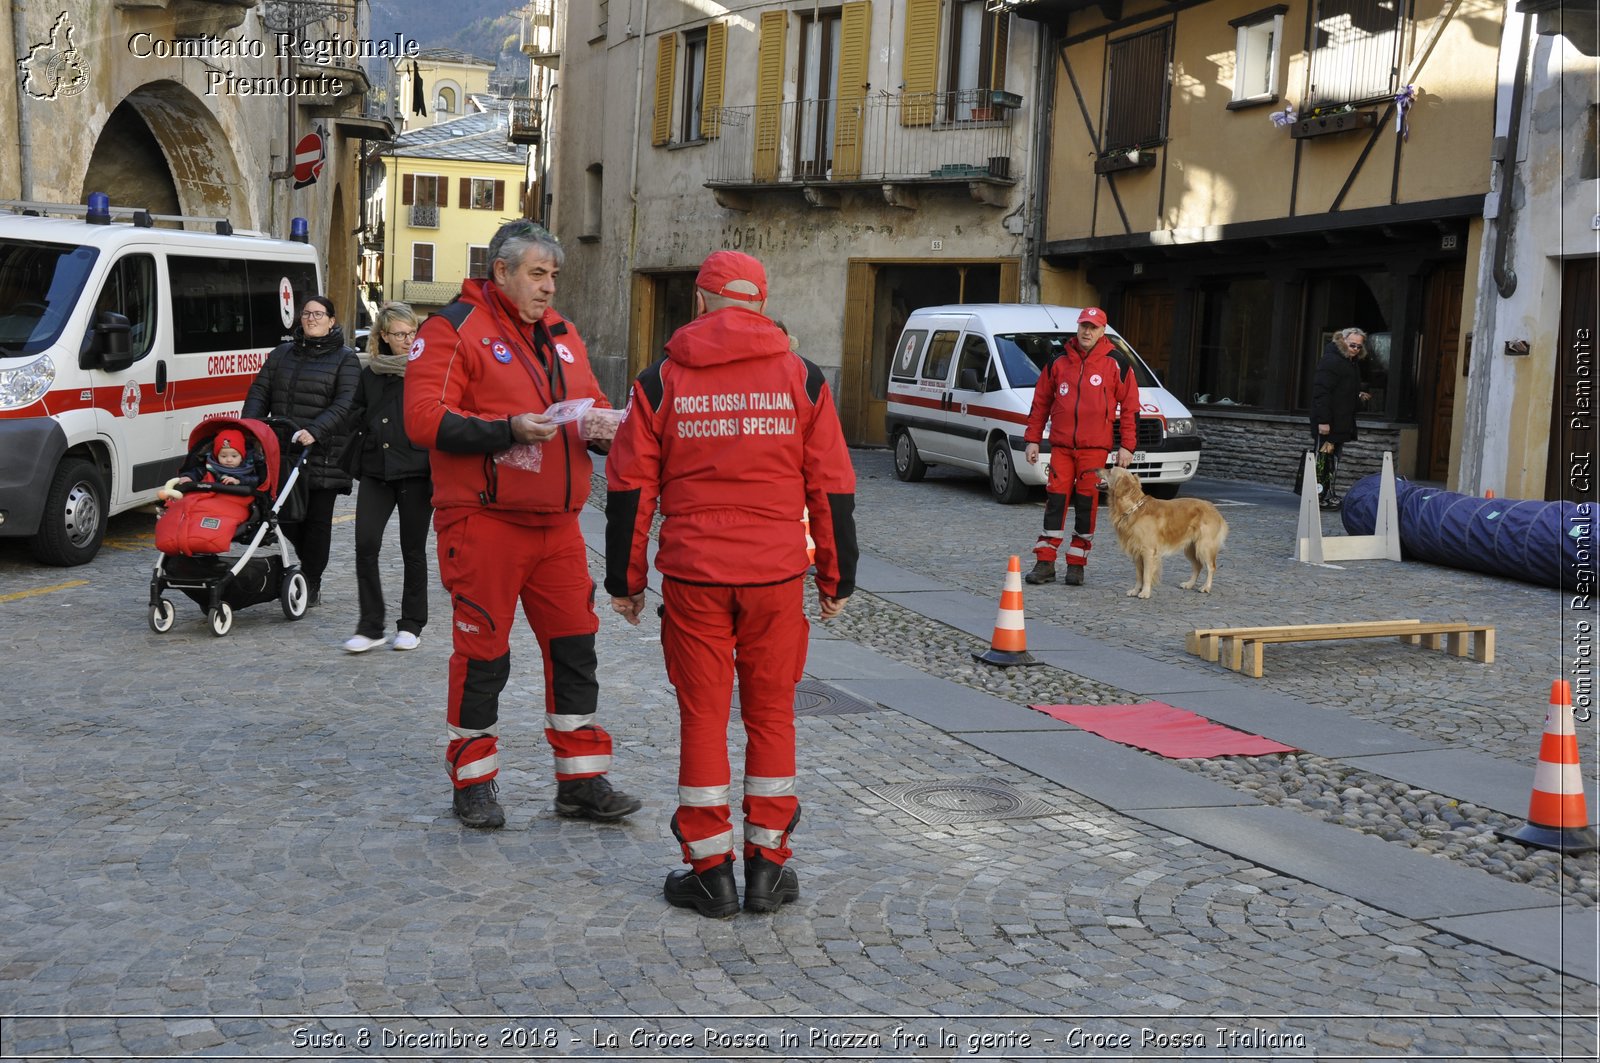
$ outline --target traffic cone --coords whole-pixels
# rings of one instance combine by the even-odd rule
[[[802,525],[805,538],[808,565],[815,566],[815,551],[816,545],[810,531],[809,508],[803,508]]]
[[[1553,682],[1526,825],[1515,830],[1495,832],[1497,836],[1533,847],[1568,853],[1583,853],[1600,848],[1595,832],[1589,827],[1571,703],[1570,682],[1558,680]]]
[[[1008,569],[1001,597],[990,649],[982,653],[973,653],[975,659],[997,666],[1033,665],[1042,664],[1027,652],[1024,620],[1021,572],[1019,557],[1013,554],[1009,560]]]

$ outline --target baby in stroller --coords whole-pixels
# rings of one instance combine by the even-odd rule
[[[175,501],[182,497],[181,485],[187,483],[218,483],[255,489],[264,480],[264,463],[258,447],[246,439],[245,434],[237,429],[224,429],[216,434],[208,448],[204,446],[191,453],[177,477],[169,481],[156,493],[163,501]]]

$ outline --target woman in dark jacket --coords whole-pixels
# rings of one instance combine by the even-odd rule
[[[349,439],[347,420],[356,392],[361,367],[355,351],[345,345],[331,299],[318,295],[305,300],[293,338],[272,351],[251,385],[241,415],[246,418],[286,417],[302,427],[288,438],[283,457],[285,475],[300,446],[309,447],[304,475],[308,490],[303,518],[282,524],[284,534],[294,546],[308,586],[308,605],[320,605],[320,585],[329,557],[333,511],[338,495],[351,492],[352,478],[337,463]]]
[[[1365,345],[1365,333],[1357,328],[1347,328],[1334,335],[1327,345],[1314,374],[1311,414],[1312,435],[1315,448],[1325,459],[1322,465],[1325,471],[1319,478],[1322,493],[1321,504],[1324,508],[1338,507],[1340,500],[1335,489],[1337,459],[1343,444],[1357,438],[1356,416],[1358,407],[1370,397],[1363,389],[1359,364]]]
[[[418,326],[416,315],[405,303],[389,303],[377,313],[372,331],[369,364],[362,371],[350,423],[356,432],[354,471],[360,480],[355,519],[356,568],[360,614],[355,634],[343,644],[349,653],[363,653],[386,642],[386,609],[379,568],[379,557],[389,520],[398,508],[400,545],[404,568],[402,594],[394,650],[416,649],[428,612],[427,534],[432,512],[428,452],[413,445],[405,433],[403,401],[405,369]]]

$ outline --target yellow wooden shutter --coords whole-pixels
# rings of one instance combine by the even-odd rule
[[[762,12],[757,64],[756,108],[753,145],[753,176],[756,181],[775,181],[778,175],[783,91],[783,79],[788,13],[785,9]]]
[[[988,16],[995,19],[989,86],[993,89],[1005,89],[1005,69],[1007,63],[1011,14],[1007,10]]]
[[[727,35],[727,24],[722,22],[712,22],[707,27],[702,113],[702,135],[707,138],[717,137],[720,132],[720,112],[723,105],[725,60]]]
[[[905,14],[905,31],[903,48],[901,124],[907,126],[930,125],[934,119],[937,86],[939,29],[941,0],[907,0]]]
[[[670,141],[673,85],[677,37],[675,33],[665,33],[658,39],[658,62],[656,74],[655,109],[652,128],[652,144],[659,147]]]
[[[871,0],[861,0],[843,5],[841,12],[838,79],[835,95],[837,109],[833,150],[833,177],[838,180],[859,178],[862,168],[862,134],[864,126],[863,114],[867,85],[871,19]]]

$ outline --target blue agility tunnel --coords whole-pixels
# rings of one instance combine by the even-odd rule
[[[1395,487],[1402,552],[1409,558],[1587,593],[1595,587],[1594,505],[1583,503],[1480,498],[1397,479]],[[1373,474],[1357,482],[1345,493],[1341,516],[1346,532],[1353,535],[1373,534],[1381,477]]]

